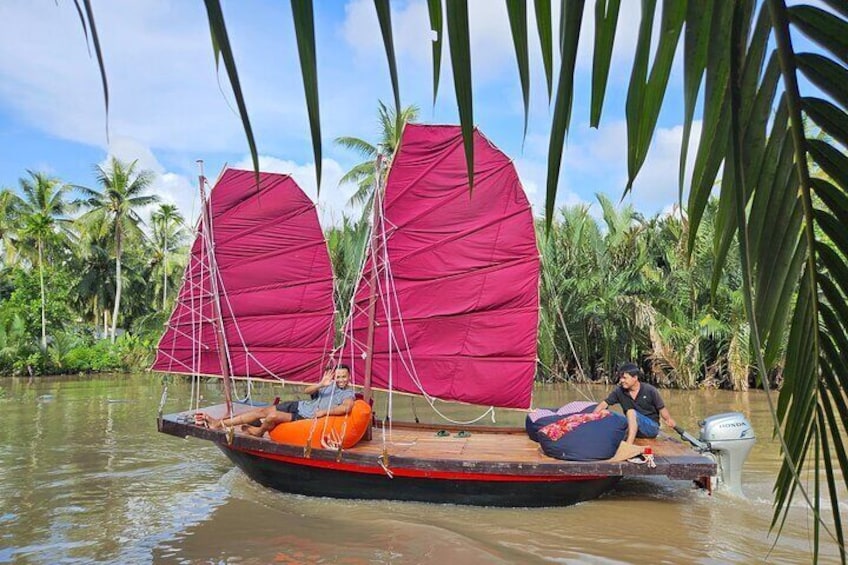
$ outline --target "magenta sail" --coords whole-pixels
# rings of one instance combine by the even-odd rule
[[[174,310],[159,344],[153,371],[221,376],[222,369],[215,331],[215,290],[220,306],[230,374],[235,377],[266,378],[274,377],[297,382],[313,382],[320,376],[322,360],[329,355],[333,345],[333,278],[328,252],[313,203],[287,174],[260,173],[257,189],[255,172],[227,169],[211,192],[209,213],[211,230],[201,220]],[[211,233],[214,245],[207,245],[204,238]],[[213,287],[212,272],[217,272],[217,289]],[[209,249],[214,249],[214,257],[209,256]]]
[[[470,190],[460,127],[407,125],[387,178],[382,219],[378,222],[377,273],[373,273],[374,261],[370,255],[355,297],[354,315],[351,322],[355,353],[352,357],[357,382],[361,382],[365,364],[359,350],[367,341],[371,280],[376,294],[372,378],[374,387],[475,404],[517,408],[529,408],[536,365],[539,264],[531,209],[512,162],[478,131],[474,132],[474,188]]]

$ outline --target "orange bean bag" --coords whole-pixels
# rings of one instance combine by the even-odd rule
[[[362,438],[371,424],[372,418],[372,412],[370,406],[363,400],[357,398],[350,413],[345,416],[331,416],[314,419],[299,420],[278,425],[269,432],[270,438],[279,443],[301,446],[306,446],[309,441],[313,448],[336,449],[340,445],[345,449],[355,446]]]

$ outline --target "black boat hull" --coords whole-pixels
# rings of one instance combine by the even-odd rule
[[[585,477],[564,477],[553,480],[510,480],[500,476],[495,480],[479,476],[468,478],[451,478],[390,476],[386,473],[360,472],[353,470],[299,463],[295,461],[283,461],[253,452],[243,451],[219,444],[222,451],[251,479],[267,487],[289,493],[347,499],[378,499],[486,506],[526,507],[565,506],[593,499],[612,489],[620,481],[621,476]]]

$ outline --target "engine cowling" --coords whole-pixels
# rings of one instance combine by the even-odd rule
[[[756,441],[756,437],[752,426],[743,414],[736,412],[715,414],[699,422],[700,430],[700,442],[708,447],[708,452],[715,457],[718,466],[717,485],[736,495],[743,496],[742,485],[742,470],[744,463]]]

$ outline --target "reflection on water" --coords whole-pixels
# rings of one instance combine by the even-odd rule
[[[666,401],[679,424],[696,433],[698,419],[721,411],[740,411],[750,417],[759,438],[745,468],[745,500],[719,494],[709,496],[686,483],[659,479],[624,479],[615,491],[598,500],[567,508],[502,509],[378,501],[342,501],[310,498],[273,492],[251,482],[213,446],[197,440],[184,441],[155,432],[155,421],[161,390],[158,378],[142,375],[71,379],[42,379],[31,385],[16,379],[0,380],[7,394],[0,401],[4,422],[0,432],[0,563],[315,563],[521,563],[549,561],[571,563],[691,562],[695,563],[808,562],[812,523],[798,501],[777,547],[767,533],[772,511],[771,489],[780,463],[763,394],[716,391],[665,392]],[[572,399],[603,397],[605,390],[597,387],[547,386],[536,390],[537,406],[558,406]],[[397,417],[439,421],[424,402],[397,396],[392,400]],[[187,407],[188,384],[171,384],[166,412]],[[521,425],[523,415],[499,411],[498,424]],[[465,407],[448,414],[460,420],[476,416],[475,409]],[[837,558],[833,545],[825,547],[823,562]],[[203,392],[212,402],[220,396],[214,385]],[[272,398],[279,391],[261,388],[254,395]],[[387,401],[383,397],[375,403],[379,412]]]

